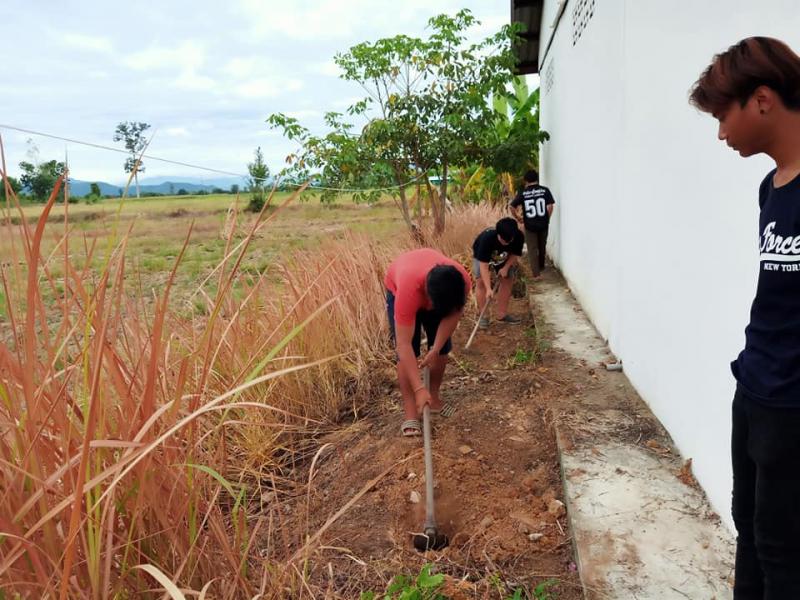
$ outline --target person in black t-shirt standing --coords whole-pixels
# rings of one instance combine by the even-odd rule
[[[744,157],[765,153],[775,160],[776,168],[767,175],[759,190],[760,265],[756,295],[752,305],[749,325],[745,328],[745,347],[731,366],[737,384],[732,407],[732,455],[733,477],[732,513],[737,533],[734,600],[800,598],[800,57],[783,42],[771,38],[753,37],[743,40],[716,57],[697,82],[691,92],[691,103],[719,120],[718,137]]]
[[[539,176],[537,170],[529,170],[524,177],[524,187],[509,204],[518,220],[520,219],[520,207],[525,228],[525,237],[527,244],[529,260],[534,280],[538,279],[545,266],[546,245],[550,218],[555,202],[551,192],[548,188],[539,184]]]
[[[473,271],[476,281],[476,298],[480,312],[494,295],[491,280],[491,270],[495,271],[500,278],[497,307],[497,320],[506,323],[519,323],[521,318],[508,314],[507,310],[517,269],[517,262],[523,251],[524,238],[514,219],[506,217],[498,221],[494,228],[489,228],[480,233],[473,242]],[[489,325],[489,318],[486,312],[479,322],[479,327],[485,330]]]

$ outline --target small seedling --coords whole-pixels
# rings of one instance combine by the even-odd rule
[[[499,592],[503,591],[505,586],[504,585],[501,577],[499,573],[492,573],[488,578],[489,584]]]
[[[527,364],[533,361],[535,357],[535,352],[532,350],[526,350],[522,348],[517,348],[514,354],[509,361],[509,362],[512,367]]]
[[[543,582],[536,586],[530,593],[525,591],[523,588],[518,588],[514,591],[513,595],[506,598],[506,600],[556,600],[556,596],[553,595],[547,590],[558,582],[557,580],[551,579]]]
[[[551,580],[547,580],[539,584],[533,591],[533,596],[534,600],[555,600],[555,596],[550,593],[548,589],[553,586],[558,582],[552,578]]]
[[[425,564],[416,578],[409,577],[404,575],[397,575],[387,589],[385,595],[379,600],[448,600],[447,597],[438,592],[444,582],[444,574],[431,575],[432,564]],[[360,600],[376,600],[380,598],[370,591],[361,593]]]

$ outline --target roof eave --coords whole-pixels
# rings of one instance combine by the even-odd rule
[[[511,23],[522,23],[523,31],[519,35],[520,41],[514,48],[518,60],[515,72],[519,75],[539,73],[539,54],[542,14],[544,6],[544,0],[511,0],[510,9],[511,7],[510,19]]]

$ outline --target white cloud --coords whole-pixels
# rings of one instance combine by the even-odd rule
[[[185,127],[171,127],[164,130],[165,134],[170,137],[187,137],[189,134]]]
[[[364,96],[351,96],[338,99],[330,104],[333,108],[341,110],[346,109],[358,102],[364,99]]]
[[[288,111],[284,113],[287,117],[295,118],[299,120],[311,118],[320,118],[324,115],[321,111],[310,109],[299,109],[301,110]]]
[[[273,81],[262,79],[256,79],[240,85],[235,90],[238,95],[245,98],[261,98],[277,96],[280,92],[278,88]]]
[[[237,57],[227,63],[224,68],[224,72],[231,75],[236,78],[241,79],[246,79],[253,76],[257,72],[258,67],[256,59],[252,57],[247,58]]]
[[[282,138],[282,134],[280,131],[271,129],[259,129],[252,135],[257,138],[260,137]]]
[[[187,40],[174,47],[166,47],[155,44],[141,51],[129,54],[123,59],[123,63],[132,69],[141,71],[164,70],[177,70],[185,72],[193,72],[199,69],[205,62],[205,46],[197,41]]]
[[[293,79],[283,82],[277,79],[257,78],[239,85],[235,89],[235,93],[240,96],[246,98],[261,98],[274,97],[286,92],[298,91],[303,88],[303,82],[298,79]]]
[[[473,31],[471,31],[471,37],[476,41],[487,37],[496,33],[505,25],[509,24],[509,16],[504,14],[499,14],[482,18],[479,26],[475,27]]]
[[[199,75],[192,71],[186,71],[179,76],[174,82],[174,86],[180,89],[195,91],[202,91],[213,90],[217,85],[215,80],[209,77]]]
[[[357,84],[340,81],[332,56],[360,42],[399,34],[424,35],[428,17],[468,6],[485,23],[484,32],[507,22],[507,4],[480,0],[234,0],[222,4],[204,0],[153,3],[140,13],[135,38],[120,28],[120,8],[104,0],[73,1],[54,27],[50,3],[0,0],[0,22],[15,23],[0,38],[0,55],[17,56],[22,48],[26,49],[25,68],[1,68],[5,85],[3,112],[13,116],[13,125],[109,145],[115,125],[122,120],[145,120],[159,129],[150,152],[226,170],[242,171],[256,145],[262,144],[266,160],[276,166],[297,146],[266,126],[265,117],[274,112],[290,113],[309,127],[324,131],[320,115],[329,110],[341,111],[363,96]],[[99,149],[68,144],[70,163],[76,179],[121,181],[124,157]],[[3,131],[9,169],[15,177],[19,160],[25,160],[26,135]],[[37,137],[42,159],[63,157],[65,143]],[[149,163],[148,174],[159,172],[175,175],[175,167]]]
[[[298,79],[291,79],[286,82],[285,91],[293,92],[301,90],[305,85],[303,81]]]
[[[108,38],[100,36],[90,36],[73,33],[58,34],[61,41],[68,46],[81,50],[109,53],[113,52],[113,47],[112,42]]]
[[[307,72],[332,77],[337,77],[341,74],[341,70],[332,59],[327,61],[321,62],[313,63],[307,67]]]
[[[341,38],[350,35],[358,21],[362,20],[375,9],[370,0],[343,0],[323,2],[317,2],[305,0],[294,0],[282,3],[279,9],[261,0],[241,0],[239,6],[247,17],[255,34],[264,37],[278,33],[289,38],[300,40],[313,40]]]

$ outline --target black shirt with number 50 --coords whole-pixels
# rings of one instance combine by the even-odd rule
[[[547,187],[537,184],[532,184],[524,187],[517,195],[511,203],[511,207],[515,207],[522,206],[523,217],[525,228],[529,231],[542,231],[547,229],[549,224],[550,216],[547,210],[548,205],[556,204],[550,191]]]

